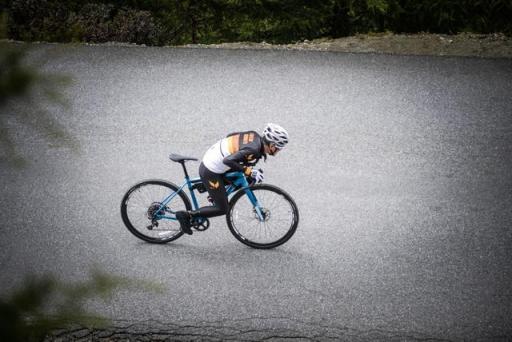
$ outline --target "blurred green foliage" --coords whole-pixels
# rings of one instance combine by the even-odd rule
[[[24,50],[20,48],[14,48],[6,44],[1,44],[2,52],[0,55],[0,106],[5,104],[8,99],[26,94],[31,86],[39,80],[40,76],[34,69],[23,65],[22,61],[24,54]]]
[[[232,41],[266,41],[276,43],[285,43],[328,36],[337,37],[361,33],[391,31],[400,33],[409,32],[456,33],[466,31],[481,33],[503,32],[512,35],[512,1],[508,0],[83,0],[2,0],[4,9],[9,13],[8,37],[19,40],[67,41],[82,41],[93,42],[116,41],[153,45],[193,43],[212,43]]]
[[[19,152],[19,148],[13,138],[16,133],[17,128],[24,126],[32,127],[36,131],[53,147],[68,147],[78,151],[78,142],[66,130],[48,111],[44,106],[57,105],[68,109],[69,104],[62,94],[62,89],[72,82],[70,78],[62,75],[54,75],[41,72],[40,67],[26,61],[28,47],[24,45],[5,42],[0,42],[0,148],[4,151],[0,156],[0,161],[4,161],[15,166],[23,166],[27,162]]]
[[[116,290],[134,288],[160,292],[162,288],[148,282],[128,280],[124,278],[110,275],[96,268],[91,271],[90,279],[80,283],[65,283],[50,275],[42,276],[32,276],[25,279],[22,287],[16,290],[7,298],[0,298],[0,341],[42,341],[48,334],[57,329],[63,329],[73,326],[78,326],[90,328],[98,328],[106,326],[109,321],[103,317],[90,313],[85,309],[87,301],[99,298],[103,300],[109,300]]]

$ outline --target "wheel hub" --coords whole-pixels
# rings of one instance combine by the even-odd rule
[[[153,202],[149,207],[147,211],[147,217],[148,219],[153,221],[154,220],[157,213],[158,213],[161,206],[161,203],[159,202]]]
[[[263,221],[266,222],[270,220],[271,214],[270,210],[269,210],[266,208],[261,208],[261,212],[263,217]],[[260,219],[258,213],[255,209],[253,209],[255,218],[258,220]]]

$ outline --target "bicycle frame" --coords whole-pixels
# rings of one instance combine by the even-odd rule
[[[238,190],[245,192],[255,209],[260,221],[264,222],[264,217],[259,202],[250,188],[245,175],[241,172],[231,172],[224,175],[231,183],[226,188],[226,192],[228,197]],[[188,188],[192,201],[193,209],[195,210],[199,209],[199,205],[193,186],[198,183],[202,182],[200,178],[191,178],[186,174],[184,183],[179,187],[178,191],[176,191],[167,196],[161,203],[160,207],[157,212],[159,212],[166,207],[168,203],[182,191],[184,191],[185,187]],[[176,220],[176,218],[171,216],[157,214],[154,218],[161,219]]]

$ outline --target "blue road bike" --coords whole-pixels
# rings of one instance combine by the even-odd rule
[[[242,172],[233,172],[225,174],[225,181],[229,202],[229,208],[226,216],[227,224],[232,234],[241,242],[253,248],[267,249],[276,247],[283,244],[291,238],[297,229],[299,218],[298,208],[291,196],[281,189],[275,186],[267,184],[258,184],[250,185],[248,178]],[[185,175],[184,183],[179,186],[173,183],[162,180],[147,180],[139,183],[130,188],[124,196],[121,205],[121,215],[124,223],[130,232],[140,239],[152,243],[165,243],[175,240],[184,234],[175,216],[176,211],[198,209],[199,205],[197,194],[205,193],[206,189],[200,178],[190,178],[185,165],[185,161],[197,161],[196,158],[187,157],[175,154],[171,154],[169,158],[173,161],[181,164]],[[209,228],[211,222],[206,218],[195,218],[191,227],[198,231],[203,231]],[[191,197],[186,194],[187,189]]]

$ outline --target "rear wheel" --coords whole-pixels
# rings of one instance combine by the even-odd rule
[[[184,192],[180,190],[175,184],[159,180],[149,180],[137,184],[127,191],[122,200],[121,207],[121,214],[124,224],[133,235],[145,241],[152,243],[166,243],[174,240],[183,235],[179,222],[175,218],[175,212],[182,210],[190,210],[191,206],[190,201]],[[164,207],[162,207],[162,201],[171,194],[179,191],[175,197]]]
[[[226,216],[228,226],[232,234],[241,242],[253,248],[266,249],[274,248],[287,242],[293,235],[297,228],[299,220],[299,214],[298,209],[294,201],[289,194],[277,187],[266,184],[255,185],[250,188],[260,205],[264,219],[261,221],[255,208],[244,190],[241,190],[235,194],[230,202],[230,207]]]

